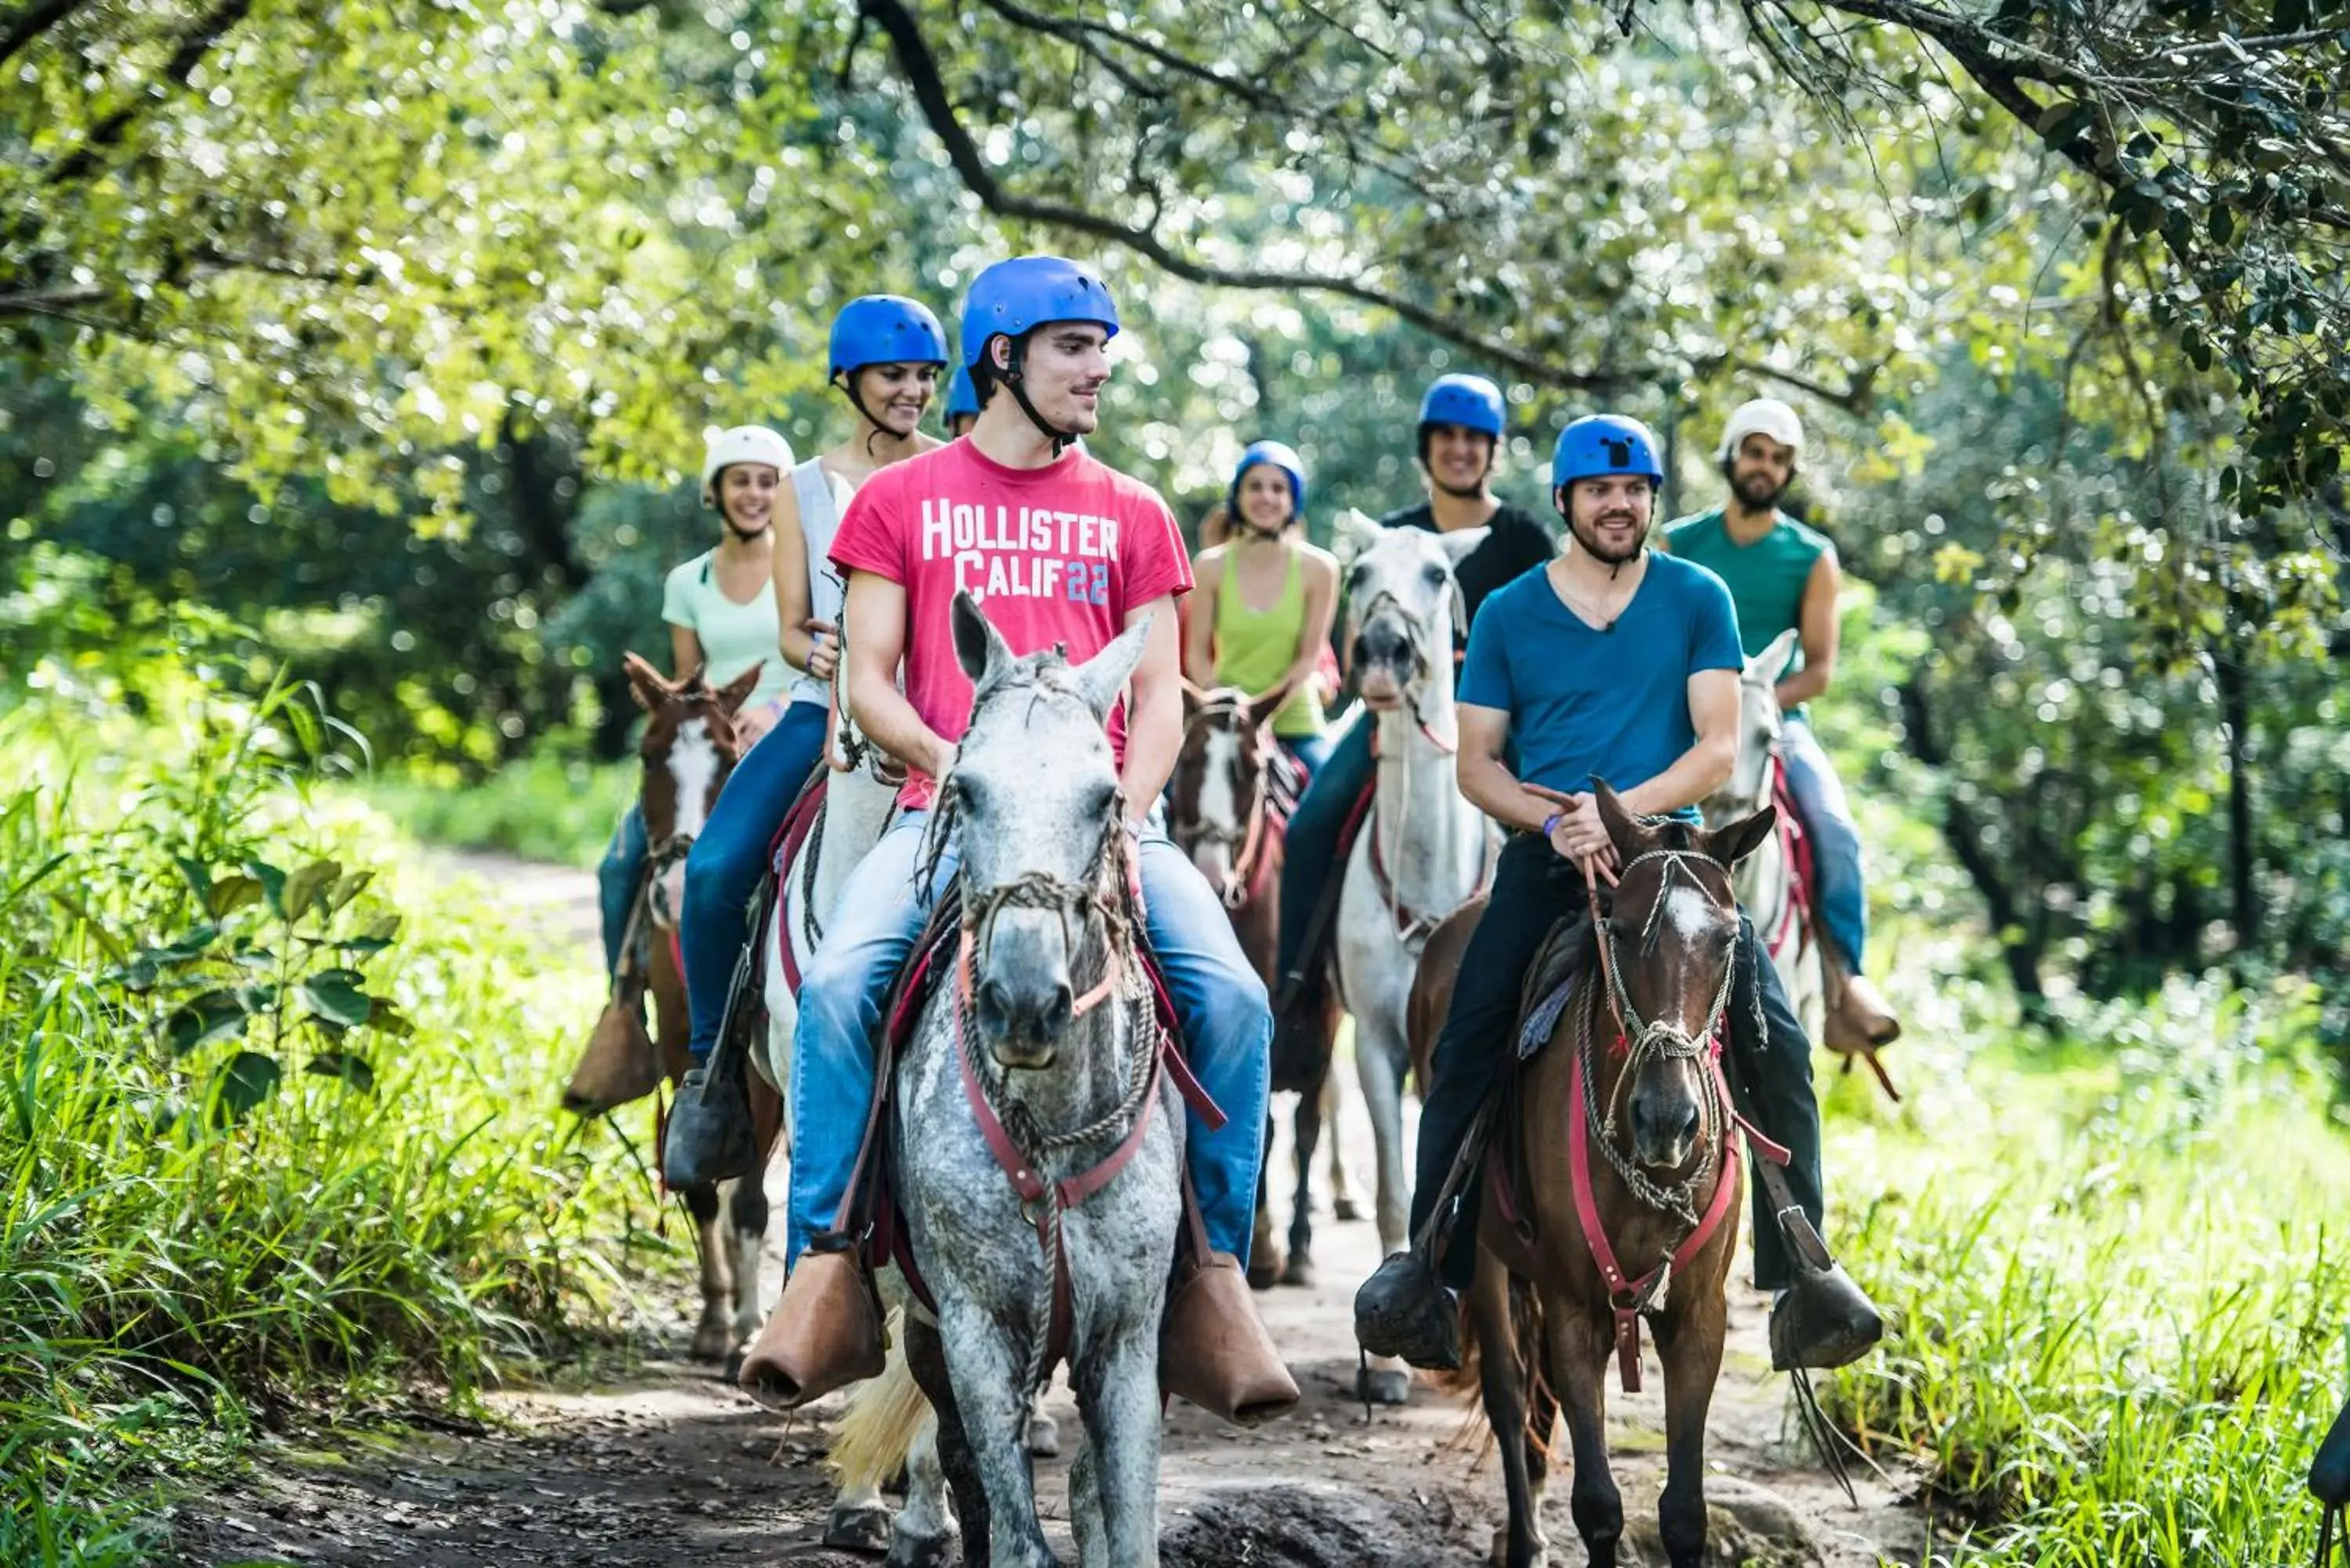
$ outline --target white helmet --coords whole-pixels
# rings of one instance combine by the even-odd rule
[[[764,463],[775,466],[780,478],[794,467],[796,460],[786,440],[773,430],[755,426],[739,426],[705,435],[706,450],[702,470],[702,490],[705,504],[715,504],[714,481],[724,468],[740,463]]]
[[[1776,399],[1752,400],[1740,406],[1730,416],[1718,456],[1719,461],[1727,462],[1734,456],[1743,440],[1749,435],[1760,433],[1792,450],[1796,459],[1801,457],[1804,441],[1803,430],[1799,415],[1790,405]]]

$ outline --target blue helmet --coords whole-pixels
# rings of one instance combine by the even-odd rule
[[[943,330],[934,313],[916,300],[894,295],[868,295],[850,301],[837,316],[830,329],[828,379],[874,364],[908,363],[945,364],[949,359]]]
[[[1502,390],[1489,379],[1471,374],[1454,373],[1441,376],[1428,388],[1420,407],[1418,423],[1423,427],[1433,424],[1453,425],[1485,433],[1499,441],[1505,425],[1505,407]]]
[[[944,418],[951,426],[955,419],[966,415],[977,415],[981,410],[969,368],[959,364],[951,379],[945,404]]]
[[[1052,255],[1031,255],[1006,260],[985,268],[973,281],[964,304],[962,328],[964,364],[980,365],[993,336],[1004,335],[1016,338],[1048,322],[1078,321],[1099,324],[1114,337],[1120,327],[1116,306],[1104,284],[1069,260]]]
[[[1658,438],[1644,423],[1627,415],[1592,415],[1573,421],[1558,433],[1552,467],[1553,487],[1566,485],[1582,479],[1627,474],[1644,476],[1654,484],[1661,484],[1664,475]]]
[[[1270,465],[1281,471],[1288,480],[1293,500],[1293,515],[1303,516],[1309,484],[1303,462],[1295,450],[1284,443],[1268,440],[1253,442],[1244,451],[1233,472],[1228,490],[1227,504],[1236,519],[1239,514],[1238,493],[1243,480],[1253,468]]]

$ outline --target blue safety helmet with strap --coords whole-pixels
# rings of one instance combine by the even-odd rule
[[[1647,477],[1655,488],[1664,480],[1659,441],[1643,422],[1627,416],[1593,414],[1570,421],[1557,436],[1552,468],[1553,486],[1567,486],[1577,480],[1627,474]]]
[[[975,416],[980,412],[980,407],[969,367],[959,364],[951,376],[945,403],[944,417],[950,428],[957,418],[967,415]]]
[[[1056,322],[1087,322],[1103,327],[1107,337],[1116,337],[1120,327],[1114,300],[1101,281],[1062,256],[1038,254],[1008,259],[987,267],[975,277],[966,298],[961,327],[965,366],[1005,384],[1031,421],[1053,441],[1056,453],[1079,434],[1055,428],[1039,414],[1023,386],[1024,339],[1035,329]],[[997,335],[1011,338],[1009,364],[997,369],[988,349]]]
[[[837,377],[871,365],[902,363],[945,365],[950,358],[941,324],[929,308],[914,299],[894,295],[868,295],[850,301],[836,317],[830,328],[828,377]]]
[[[1235,522],[1243,518],[1239,502],[1240,484],[1251,470],[1262,466],[1274,467],[1286,476],[1293,500],[1292,519],[1303,517],[1308,488],[1307,475],[1302,460],[1292,447],[1278,441],[1264,440],[1251,443],[1244,451],[1233,472],[1228,488],[1227,505]]]
[[[1489,379],[1471,374],[1454,373],[1441,376],[1428,388],[1421,402],[1418,422],[1422,427],[1440,424],[1451,425],[1482,432],[1499,441],[1505,425],[1505,403],[1500,388]]]

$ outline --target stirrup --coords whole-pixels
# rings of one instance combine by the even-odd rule
[[[873,1279],[858,1251],[835,1236],[827,1251],[806,1250],[788,1278],[782,1296],[744,1357],[737,1382],[753,1399],[770,1408],[787,1412],[847,1385],[879,1376],[885,1368],[887,1345],[882,1308]]]

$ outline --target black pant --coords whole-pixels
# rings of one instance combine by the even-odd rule
[[[1488,906],[1462,958],[1450,1010],[1434,1052],[1433,1079],[1419,1122],[1411,1231],[1418,1235],[1480,1109],[1513,1056],[1524,976],[1555,921],[1585,913],[1588,896],[1581,871],[1536,835],[1513,835],[1500,857]],[[1756,934],[1742,909],[1742,930],[1729,1008],[1730,1078],[1738,1107],[1761,1132],[1791,1151],[1787,1185],[1814,1226],[1825,1237],[1820,1123],[1812,1081],[1811,1048],[1773,965],[1762,959]],[[1751,1176],[1756,1284],[1772,1291],[1793,1283],[1791,1259],[1762,1188]],[[1473,1270],[1476,1189],[1455,1213],[1442,1269],[1449,1283],[1465,1287]]]

